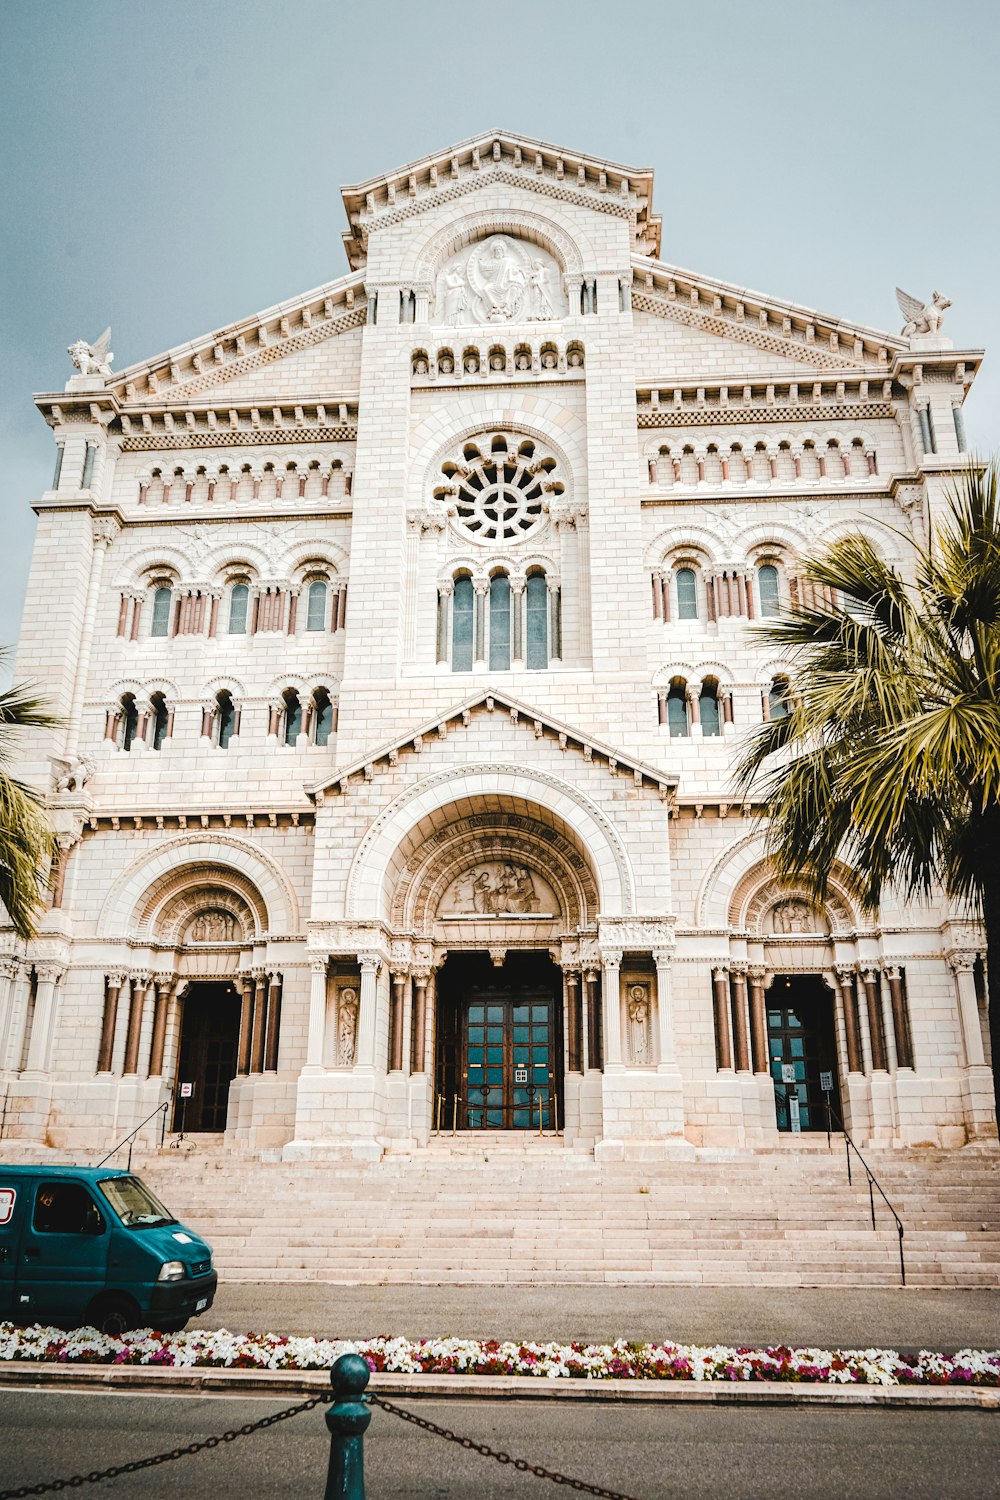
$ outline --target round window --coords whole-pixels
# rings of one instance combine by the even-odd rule
[[[550,471],[556,466],[553,459],[535,460],[534,444],[525,441],[518,450],[498,439],[489,455],[482,455],[476,449],[466,451],[464,467],[447,465],[457,480],[456,512],[459,523],[468,534],[482,542],[515,541],[531,534],[543,521],[546,512],[545,493],[547,487],[558,493],[563,486],[546,484]]]

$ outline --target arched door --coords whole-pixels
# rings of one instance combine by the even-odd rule
[[[219,1133],[226,1129],[230,1085],[236,1074],[240,1016],[240,999],[232,982],[192,983],[181,1001],[181,1032],[175,1096],[174,1129],[192,1133]],[[182,1084],[191,1084],[190,1097],[182,1097]]]

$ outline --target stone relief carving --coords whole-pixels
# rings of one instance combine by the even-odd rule
[[[494,234],[453,258],[438,276],[435,302],[436,322],[450,326],[554,319],[565,311],[565,300],[560,287],[560,272],[552,257],[535,247],[506,235]]]
[[[650,952],[654,949],[668,950],[674,948],[675,936],[672,920],[665,920],[606,917],[602,916],[599,923],[600,941],[603,949],[606,943],[627,951],[640,952]]]
[[[115,356],[110,350],[111,330],[110,325],[93,344],[80,340],[69,345],[67,351],[74,365],[82,376],[100,375],[111,376],[111,363]]]
[[[338,1019],[338,1060],[341,1066],[347,1067],[352,1066],[355,1058],[359,1000],[357,991],[353,988],[344,988],[339,994]]]
[[[628,1017],[628,1036],[630,1060],[637,1065],[643,1065],[650,1061],[649,1028],[650,1005],[648,987],[644,984],[636,982],[629,985],[627,1001]]]
[[[230,942],[236,940],[238,936],[236,920],[232,914],[222,911],[214,910],[201,912],[188,927],[184,940],[189,943],[207,943]]]
[[[438,916],[479,914],[487,916],[542,914],[551,915],[559,911],[558,901],[548,885],[526,868],[506,861],[497,861],[476,866],[466,871],[454,881],[446,892],[438,909]]]
[[[943,319],[944,311],[951,306],[950,300],[937,291],[933,292],[931,302],[924,303],[896,287],[897,303],[905,321],[900,336],[907,338],[917,335],[935,335],[939,333]]]
[[[770,929],[774,934],[791,935],[813,934],[821,933],[825,935],[829,932],[828,925],[818,911],[805,901],[797,899],[788,899],[778,903],[770,910]]]

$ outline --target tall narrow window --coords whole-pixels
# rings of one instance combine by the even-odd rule
[[[687,736],[689,732],[686,699],[685,685],[681,683],[673,683],[670,688],[667,701],[667,719],[670,737],[676,737]]]
[[[152,695],[150,702],[153,723],[152,746],[153,750],[159,751],[168,735],[169,721],[169,711],[163,694],[157,693]]]
[[[768,709],[770,720],[786,717],[789,713],[788,688],[787,679],[776,678],[773,682],[768,693]]]
[[[172,591],[170,587],[164,585],[155,589],[153,597],[153,610],[150,631],[151,636],[165,637],[169,634],[171,608],[172,600]]]
[[[313,702],[314,712],[314,741],[317,746],[326,746],[329,742],[333,726],[333,705],[329,692],[324,688],[318,688],[314,694]]]
[[[699,700],[699,715],[703,736],[708,737],[720,736],[721,732],[721,723],[720,708],[716,683],[707,680],[703,684]]]
[[[60,443],[57,446],[54,474],[52,484],[52,489],[58,489],[60,482],[64,456],[64,444]]]
[[[452,607],[452,671],[471,671],[473,662],[474,610],[474,593],[471,577],[467,575],[455,579]]]
[[[218,693],[216,700],[217,742],[220,748],[227,749],[233,736],[235,723],[235,708],[231,694],[226,689]]]
[[[138,712],[134,694],[124,694],[120,702],[119,708],[120,724],[120,745],[123,750],[129,751],[134,743],[138,722]]]
[[[81,488],[89,488],[92,482],[96,452],[96,446],[89,443],[86,445],[81,480]]]
[[[302,709],[298,694],[293,690],[288,690],[283,695],[285,708],[284,739],[285,744],[294,746],[302,729]]]
[[[678,619],[698,619],[696,576],[694,570],[690,568],[682,568],[676,571],[677,613]]]
[[[327,595],[328,591],[326,582],[321,580],[314,580],[308,587],[306,630],[311,631],[322,631],[326,628],[327,605]]]
[[[530,669],[545,669],[548,665],[548,590],[544,573],[536,572],[528,576],[526,586],[526,666]]]
[[[249,586],[244,583],[236,583],[231,588],[228,624],[228,634],[245,634],[247,627],[249,596]]]
[[[772,565],[766,564],[757,569],[757,576],[760,611],[761,617],[770,617],[777,616],[780,612],[779,582],[777,569]]]
[[[496,670],[509,670],[511,662],[511,595],[509,579],[505,573],[497,573],[490,580],[489,659],[489,668]]]

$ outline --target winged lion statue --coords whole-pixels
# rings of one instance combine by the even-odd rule
[[[73,363],[83,376],[102,375],[111,375],[111,365],[114,355],[109,349],[111,338],[111,330],[110,325],[92,345],[80,339],[68,347],[67,351]]]
[[[902,330],[902,337],[925,334],[937,334],[940,329],[944,312],[951,304],[950,300],[937,291],[933,292],[931,302],[924,303],[896,287],[897,303],[905,321],[905,325]]]

